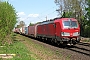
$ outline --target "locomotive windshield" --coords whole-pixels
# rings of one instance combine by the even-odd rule
[[[77,28],[78,26],[78,25],[77,21],[67,20],[69,21],[63,21],[64,28]]]

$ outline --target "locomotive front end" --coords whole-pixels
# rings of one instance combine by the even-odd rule
[[[65,43],[69,45],[73,45],[79,42],[80,42],[80,27],[77,20],[72,18],[70,19],[62,20],[62,30],[60,34],[61,34],[61,37],[64,42]]]

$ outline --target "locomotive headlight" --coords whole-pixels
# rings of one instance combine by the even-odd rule
[[[61,36],[70,36],[70,33],[66,32],[61,32]]]
[[[80,34],[80,32],[75,32],[74,31],[73,36],[79,36]]]

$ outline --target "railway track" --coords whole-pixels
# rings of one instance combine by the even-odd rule
[[[57,54],[58,51],[58,55],[56,55],[60,57],[60,55],[64,58],[69,58],[71,60],[90,60],[90,43],[81,42],[73,46],[65,46],[67,47],[58,46],[55,44],[53,44],[49,41],[42,40],[38,39],[36,39],[29,37],[30,40],[36,44],[38,44],[43,45],[45,48],[49,48],[52,52],[53,51]],[[63,60],[62,58],[61,60]]]
[[[50,48],[51,50],[56,52],[57,51],[61,54],[62,54],[63,57],[67,58],[69,55],[70,60],[90,60],[90,43],[89,43],[79,42],[81,43],[74,45],[76,46],[68,46],[64,47],[55,45],[56,44],[51,44],[51,41],[50,43],[48,42],[42,42],[41,40],[37,41],[38,40],[33,40],[33,42],[40,44],[41,44],[46,47]]]
[[[90,58],[90,44],[88,43],[80,42],[80,43],[76,45],[71,48],[66,48],[66,50],[69,50],[72,55],[72,59],[74,60],[78,60],[76,59],[81,60],[89,60]]]

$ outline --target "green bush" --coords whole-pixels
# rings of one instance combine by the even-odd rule
[[[16,23],[16,21],[17,17],[16,12],[13,6],[7,2],[5,1],[0,1],[0,39],[1,43],[0,41],[1,44],[2,42],[6,36],[10,34]]]
[[[85,37],[89,37],[90,39],[90,26],[86,26],[84,34],[85,34]]]

